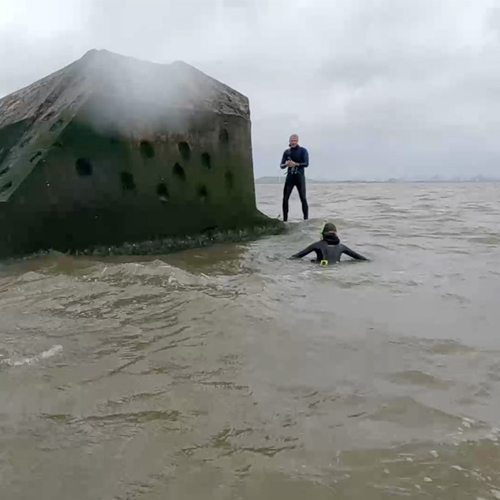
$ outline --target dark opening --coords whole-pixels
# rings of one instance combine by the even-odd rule
[[[63,148],[63,144],[60,142],[56,142],[53,145],[55,146],[53,147],[60,148],[62,149]]]
[[[52,124],[49,130],[51,131],[49,132],[53,132],[60,128],[64,123],[64,121],[60,119],[58,120]]]
[[[33,155],[30,159],[30,163],[31,163],[36,159],[41,156],[42,156],[42,152],[39,151]]]
[[[220,143],[224,144],[228,144],[229,142],[229,134],[227,130],[222,128],[219,134],[219,139]]]
[[[20,143],[20,148],[26,147],[25,146],[31,141],[31,137],[29,137],[25,139]]]
[[[175,163],[174,167],[173,168],[173,172],[174,176],[183,181],[187,180],[186,179],[186,175],[185,172],[183,168],[179,163]]]
[[[80,158],[76,160],[76,170],[79,176],[91,176],[93,172],[93,166],[92,161],[86,158]]]
[[[122,171],[120,176],[123,190],[134,190],[136,187],[133,175],[129,172]]]
[[[180,153],[183,160],[190,161],[191,151],[190,147],[188,143],[184,141],[178,143],[178,148]]]
[[[204,152],[204,153],[201,154],[201,159],[202,165],[209,169],[211,169],[211,158],[209,153]]]
[[[93,173],[94,169],[94,168],[91,161],[87,158],[78,158],[75,165],[77,174],[82,176],[83,177],[87,177]]]
[[[0,188],[0,193],[2,193],[6,191],[11,187],[12,187],[12,181],[10,181],[8,182]]]
[[[226,187],[228,191],[231,191],[233,189],[234,185],[234,176],[232,172],[228,171],[225,173],[225,177]]]
[[[206,200],[208,197],[208,191],[205,185],[202,185],[198,187],[198,191],[197,192],[198,196],[202,202],[206,201]]]
[[[169,194],[167,186],[165,183],[159,183],[157,186],[157,194],[161,202],[167,202],[169,199]]]
[[[47,121],[51,118],[55,116],[55,112],[53,111],[51,111],[45,115],[42,119],[45,121]]]
[[[6,167],[2,170],[0,172],[0,177],[4,175],[9,172],[9,171],[11,167],[9,166]]]
[[[149,159],[154,157],[155,156],[155,152],[152,144],[148,141],[141,141],[140,144],[140,152],[142,157],[146,159]]]

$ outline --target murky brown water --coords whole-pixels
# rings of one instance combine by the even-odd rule
[[[292,225],[289,234],[243,245],[220,246],[161,258],[78,259],[55,255],[0,265],[0,499],[13,500],[287,499],[291,500],[419,498],[450,499],[500,499],[500,205],[500,184],[469,185],[309,185],[312,221]],[[374,260],[368,263],[342,262],[337,268],[317,268],[307,261],[289,261],[285,258],[316,238],[326,217],[337,223],[343,241]],[[280,213],[281,186],[257,186],[260,209],[274,217]],[[299,202],[293,193],[291,215],[299,217]]]

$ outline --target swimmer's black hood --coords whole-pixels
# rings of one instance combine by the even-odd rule
[[[338,237],[335,233],[327,233],[323,235],[323,240],[327,242],[329,246],[330,245],[337,245],[340,243],[340,239]]]

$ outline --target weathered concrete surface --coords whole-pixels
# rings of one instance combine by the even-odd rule
[[[140,61],[104,51],[90,51],[81,59],[53,74],[0,100],[0,257],[51,249],[63,251],[197,234],[210,229],[227,230],[270,224],[270,220],[256,209],[252,155],[249,102],[245,96],[183,62],[161,65]]]

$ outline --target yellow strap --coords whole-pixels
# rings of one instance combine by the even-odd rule
[[[323,260],[320,261],[320,265],[323,266],[327,266],[328,264],[328,260],[323,259]]]

